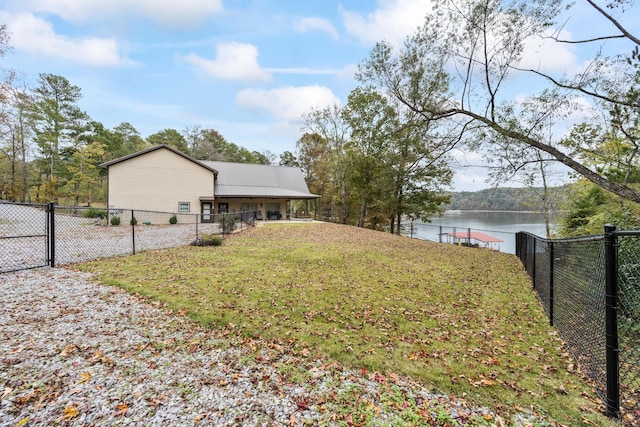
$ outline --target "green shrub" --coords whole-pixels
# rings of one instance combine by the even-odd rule
[[[121,221],[119,216],[112,216],[110,221],[111,225],[116,226],[120,225],[120,223]]]
[[[105,219],[107,216],[107,211],[104,209],[90,208],[86,210],[85,210],[83,215],[87,218],[94,218]]]
[[[236,215],[230,214],[223,214],[220,219],[220,223],[222,227],[222,230],[223,234],[229,234],[233,232],[233,231],[236,227],[236,222],[237,220]]]
[[[137,225],[137,219],[135,217],[132,217],[131,221],[130,219],[130,225]]]
[[[221,237],[216,235],[207,234],[203,234],[200,238],[194,241],[191,245],[194,246],[221,246],[223,241]]]
[[[177,222],[177,217],[175,214],[170,217],[169,222],[171,224],[176,224]]]

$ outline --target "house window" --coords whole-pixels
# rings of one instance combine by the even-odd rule
[[[283,217],[280,211],[280,204],[278,203],[267,203],[266,206],[266,213],[267,219],[272,220],[279,220]]]
[[[190,202],[179,202],[178,205],[178,212],[190,212]]]
[[[245,203],[241,204],[241,211],[257,211],[257,204],[253,203]]]

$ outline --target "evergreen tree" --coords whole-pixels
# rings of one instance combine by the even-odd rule
[[[88,118],[87,114],[80,109],[77,104],[81,98],[81,91],[79,87],[71,84],[65,77],[49,74],[40,74],[38,81],[39,85],[33,90],[35,99],[31,106],[31,118],[35,134],[35,139],[41,155],[40,163],[43,174],[44,194],[39,195],[41,199],[57,202],[61,176],[67,171],[61,161],[63,149],[72,149],[78,144],[80,136],[86,129]]]

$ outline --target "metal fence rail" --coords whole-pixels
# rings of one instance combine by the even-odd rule
[[[521,259],[552,325],[556,327],[585,374],[593,381],[597,392],[606,404],[608,415],[619,419],[621,415],[639,422],[640,406],[640,232],[616,232],[615,227],[609,226],[603,235],[584,238],[548,240],[523,232],[516,234],[516,255]]]
[[[255,212],[248,212],[208,215],[204,223],[200,214],[193,214],[121,209],[99,209],[83,207],[5,203],[0,203],[0,273],[44,266],[57,266],[88,261],[100,258],[131,254],[146,250],[185,246],[198,241],[204,234],[223,234],[255,225]]]

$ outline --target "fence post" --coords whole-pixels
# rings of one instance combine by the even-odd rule
[[[51,268],[55,267],[55,206],[53,202],[49,202],[47,206],[47,216],[49,233],[48,237],[49,253],[49,261]]]
[[[619,356],[617,318],[618,300],[617,289],[618,285],[617,280],[617,239],[615,233],[616,227],[610,224],[604,225],[605,265],[605,305],[606,327],[606,361],[607,393],[606,412],[607,416],[618,419],[620,417],[619,398]]]
[[[532,277],[533,289],[536,290],[536,265],[537,259],[536,261],[537,240],[539,240],[535,237],[533,237],[533,241],[532,264]]]
[[[196,214],[195,217],[195,229],[196,233],[195,240],[197,243],[199,239],[198,228],[199,218],[199,214]]]
[[[555,258],[554,253],[554,247],[553,242],[549,240],[548,242],[549,248],[550,263],[549,268],[549,314],[550,326],[554,326],[554,263],[555,265],[554,258]]]
[[[131,213],[131,219],[130,221],[132,229],[132,239],[133,251],[133,255],[135,255],[135,224],[136,222],[134,214],[134,210],[132,210]]]

